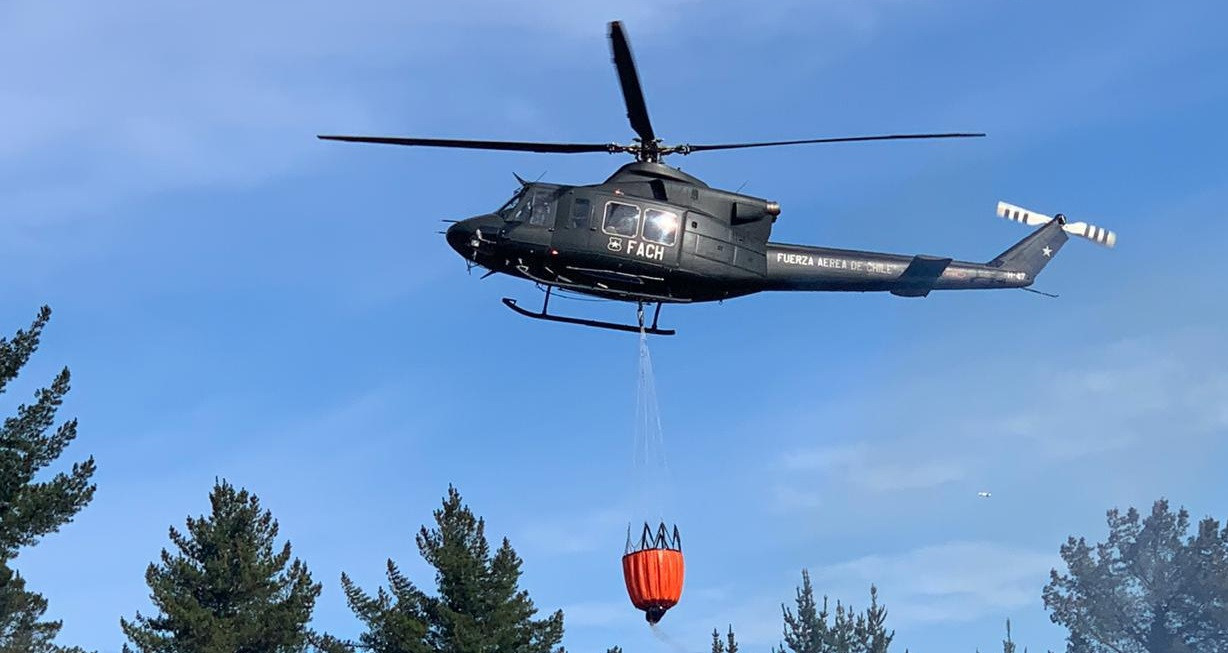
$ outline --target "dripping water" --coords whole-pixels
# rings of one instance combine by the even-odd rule
[[[659,624],[649,624],[654,636],[660,641],[668,645],[678,653],[693,653],[682,644],[671,637],[661,628]]]
[[[666,499],[669,495],[668,470],[653,367],[647,340],[647,334],[641,325],[638,360],[635,426],[634,477],[633,486],[636,493],[632,525],[647,522],[651,525],[665,521]]]

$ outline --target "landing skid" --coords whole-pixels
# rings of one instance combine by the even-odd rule
[[[644,326],[643,302],[639,303],[637,310],[639,326],[549,314],[548,305],[552,288],[548,286],[546,292],[542,310],[538,312],[533,312],[518,306],[516,300],[511,298],[502,298],[502,302],[517,313],[530,318],[635,333],[642,332],[655,335],[673,335],[677,332],[672,329],[659,329],[657,324],[662,304],[657,303],[651,326]]]

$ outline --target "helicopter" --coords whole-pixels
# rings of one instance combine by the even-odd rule
[[[771,229],[782,211],[779,202],[709,186],[701,180],[661,161],[666,155],[761,147],[820,143],[984,137],[984,133],[897,134],[746,143],[666,145],[658,138],[650,120],[636,68],[622,23],[616,20],[608,25],[612,55],[632,131],[636,134],[630,143],[562,143],[364,136],[317,135],[322,140],[399,145],[549,153],[627,153],[636,157],[600,183],[585,185],[530,182],[515,174],[520,187],[498,210],[452,222],[444,233],[448,244],[464,259],[469,270],[479,266],[488,270],[481,278],[501,273],[533,282],[546,291],[541,311],[530,311],[505,296],[502,303],[525,317],[614,330],[672,336],[676,330],[658,327],[662,305],[721,301],[767,291],[885,291],[901,297],[924,297],[935,290],[1020,288],[1043,294],[1028,287],[1072,234],[1110,248],[1116,244],[1115,233],[1084,222],[1070,222],[1060,213],[1052,217],[1000,201],[998,216],[1039,228],[993,259],[983,264],[927,255],[916,256],[771,242]],[[617,323],[550,313],[548,304],[555,289],[636,304],[638,324]],[[650,326],[645,324],[644,306],[656,304]]]

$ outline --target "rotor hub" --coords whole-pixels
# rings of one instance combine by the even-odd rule
[[[633,154],[639,162],[659,163],[663,155],[667,153],[670,148],[661,146],[661,139],[657,138],[647,140],[640,138],[634,138],[632,144],[625,147],[624,151]]]
[[[676,154],[686,155],[692,152],[692,146],[688,144],[676,145],[664,145],[659,137],[651,140],[646,140],[639,138],[634,138],[632,143],[628,145],[610,144],[609,153],[624,152],[634,155],[639,162],[658,163],[668,154]]]

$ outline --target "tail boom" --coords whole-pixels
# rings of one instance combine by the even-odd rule
[[[1068,222],[1061,213],[1052,217],[999,201],[997,212],[999,216],[1036,228],[1033,232],[987,263],[976,263],[931,256],[915,256],[777,243],[767,243],[767,264],[764,290],[820,291],[886,291],[896,295],[911,297],[924,297],[934,290],[950,290],[1028,287],[1055,256],[1072,234],[1109,248],[1116,245],[1116,233],[1084,222]]]
[[[860,292],[884,291],[901,296],[922,297],[934,290],[951,290],[1025,287],[1035,281],[1032,275],[1007,267],[928,256],[914,256],[768,242],[765,290],[794,291],[837,291]]]

